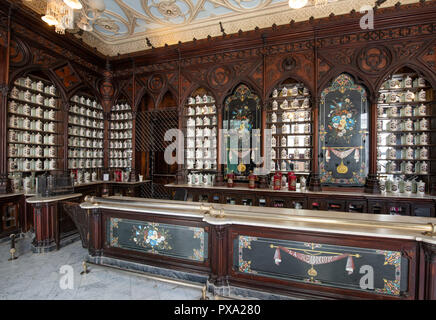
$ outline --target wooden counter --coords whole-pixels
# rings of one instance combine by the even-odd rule
[[[240,205],[246,205],[272,207],[295,208],[352,212],[384,214],[394,214],[410,216],[436,217],[436,196],[426,195],[408,194],[410,195],[400,193],[396,194],[387,193],[381,194],[372,194],[342,191],[324,191],[320,192],[308,191],[296,191],[264,189],[257,188],[252,190],[247,187],[238,187],[230,188],[219,186],[196,186],[184,184],[167,184],[166,187],[172,190],[182,189],[186,189],[188,194],[187,199],[196,202],[222,203],[230,203]]]
[[[80,215],[88,217],[89,261],[96,263],[160,273],[166,271],[174,277],[180,277],[182,272],[207,279],[208,291],[223,295],[224,289],[236,292],[249,289],[260,293],[271,292],[275,294],[302,298],[317,298],[340,299],[344,298],[385,299],[436,299],[436,219],[432,218],[363,214],[327,211],[253,207],[233,205],[118,197],[103,198],[88,198],[80,206],[83,210]],[[360,281],[368,269],[372,270],[374,287],[362,286]]]

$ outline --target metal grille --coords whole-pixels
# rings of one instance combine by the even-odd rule
[[[151,182],[146,184],[141,187],[141,197],[160,199],[171,199],[172,195],[164,185],[162,174],[156,170],[156,165],[155,160],[157,152],[163,152],[171,142],[169,141],[164,141],[165,132],[170,129],[178,128],[178,112],[177,108],[168,108],[164,110],[160,110],[143,112],[138,112],[136,120],[136,151],[141,152],[148,152],[150,159],[150,174]],[[174,175],[164,175],[170,180],[176,176]]]

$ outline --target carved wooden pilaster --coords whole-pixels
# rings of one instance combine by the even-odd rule
[[[422,246],[424,251],[425,263],[424,272],[425,282],[424,299],[429,300],[436,300],[436,244],[431,244],[423,243]]]
[[[130,181],[132,182],[136,182],[137,180],[136,167],[136,150],[136,138],[135,140],[136,134],[136,119],[137,113],[136,109],[132,111],[132,140],[131,138],[132,146],[132,155],[131,164]]]
[[[224,141],[222,141],[221,133],[223,121],[223,107],[220,103],[217,107],[217,131],[218,129],[217,136],[217,173],[215,179],[215,185],[218,186],[224,186],[223,164],[221,163],[225,160],[221,158],[222,148],[226,148]]]
[[[32,204],[32,207],[34,219],[34,224],[35,236],[32,242],[32,251],[37,253],[46,252],[56,249],[59,249],[59,245],[60,239],[58,221],[58,202],[51,202],[49,203],[36,203]]]
[[[106,61],[106,68],[103,74],[103,80],[101,85],[99,89],[102,97],[102,104],[104,115],[104,123],[105,121],[104,130],[104,167],[109,167],[109,127],[110,113],[112,108],[113,102],[114,91],[113,82],[113,75],[109,61]]]
[[[224,286],[228,285],[226,266],[227,267],[228,254],[227,231],[227,226],[213,226],[211,232],[212,242],[211,269],[211,273],[210,282],[217,286]]]
[[[101,256],[103,252],[102,233],[101,235],[102,225],[102,217],[101,213],[99,209],[91,210],[87,209],[87,213],[89,217],[89,229],[91,235],[89,241],[89,251],[92,256]]]
[[[377,174],[377,102],[376,104],[377,98],[375,94],[370,97],[370,104],[371,106],[369,110],[370,117],[370,121],[369,132],[374,134],[369,134],[368,138],[370,139],[369,143],[370,147],[369,154],[369,171],[368,175],[366,179],[364,190],[365,193],[377,194],[381,193],[380,188],[379,182]]]

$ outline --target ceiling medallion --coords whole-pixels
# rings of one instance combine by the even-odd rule
[[[99,18],[101,19],[97,19],[94,24],[101,27],[102,28],[107,31],[113,32],[114,33],[118,33],[120,29],[119,25],[113,20],[108,18]]]
[[[178,17],[182,15],[182,13],[180,9],[175,2],[176,1],[163,1],[158,4],[157,7],[160,13],[164,16],[168,18],[174,18]]]

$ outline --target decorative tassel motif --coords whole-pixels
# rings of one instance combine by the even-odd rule
[[[279,265],[282,260],[281,259],[280,249],[278,248],[276,248],[274,256],[274,261],[276,265]]]
[[[359,162],[360,157],[359,148],[355,148],[355,151],[354,158],[356,162]]]
[[[350,276],[354,271],[354,262],[352,256],[348,256],[345,270],[347,271]]]
[[[330,158],[330,152],[328,148],[326,151],[326,162],[329,162]]]

